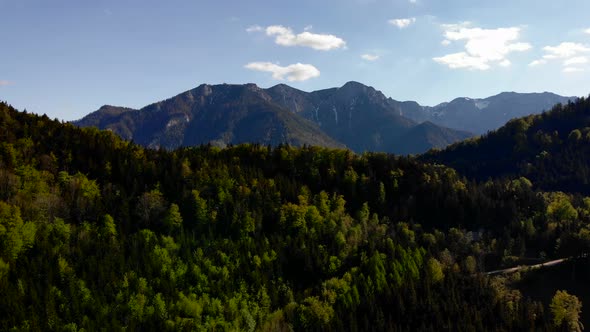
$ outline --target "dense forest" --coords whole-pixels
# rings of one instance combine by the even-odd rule
[[[483,180],[490,178],[523,176],[528,178],[538,187],[543,190],[577,192],[590,195],[590,98],[581,98],[576,101],[565,104],[557,104],[551,111],[512,120],[499,130],[487,133],[481,137],[458,143],[442,151],[432,151],[422,158],[427,161],[443,163],[472,178]]]
[[[260,331],[369,330],[416,331],[580,330],[580,302],[577,297],[564,291],[556,292],[550,304],[528,298],[516,286],[521,274],[488,276],[484,272],[527,262],[583,255],[590,247],[590,200],[561,179],[550,182],[550,169],[533,164],[534,173],[508,172],[475,177],[466,169],[467,178],[451,168],[413,158],[379,153],[356,154],[347,150],[306,147],[243,145],[221,149],[209,146],[186,148],[171,151],[147,149],[123,140],[108,131],[74,126],[41,116],[18,112],[6,103],[0,104],[0,330],[92,331],[97,330],[233,330]],[[558,133],[552,143],[587,151],[586,132],[580,128],[580,135]],[[583,100],[540,116],[567,119],[569,112],[590,115],[590,102]],[[527,117],[487,136],[499,135],[521,121],[530,125],[517,138],[544,123]],[[556,145],[549,158],[557,158],[567,150]]]

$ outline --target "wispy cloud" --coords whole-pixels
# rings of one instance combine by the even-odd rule
[[[417,21],[415,17],[410,17],[412,18],[402,18],[392,19],[388,20],[388,23],[391,25],[398,27],[399,29],[403,29],[406,28]]]
[[[445,39],[441,43],[446,46],[454,42],[461,41],[465,43],[464,47],[465,51],[432,58],[436,62],[447,66],[453,69],[488,70],[495,65],[505,67],[512,65],[510,61],[507,57],[510,53],[527,51],[533,47],[529,43],[519,42],[520,36],[520,28],[514,27],[491,29],[486,29],[475,27],[470,27],[470,22],[465,22],[458,24],[452,24],[442,25]]]
[[[578,57],[573,57],[568,59],[564,61],[563,65],[565,66],[578,65],[585,64],[589,63],[589,58],[585,56],[576,56]]]
[[[590,63],[590,47],[581,43],[567,42],[563,42],[555,46],[547,46],[543,47],[544,55],[539,59],[532,61],[529,66],[534,67],[546,64],[550,61],[562,61],[562,71],[565,73],[571,73],[585,71],[585,69],[578,66]]]
[[[574,67],[566,67],[561,71],[564,73],[574,73],[583,72],[586,71],[582,68]]]
[[[379,55],[371,54],[362,54],[361,57],[363,60],[370,61],[375,61],[379,59],[380,57]]]
[[[583,31],[588,34],[590,34],[590,28],[586,29]]]
[[[286,66],[282,66],[269,62],[253,62],[245,65],[245,68],[252,70],[272,73],[272,77],[277,80],[299,81],[303,81],[320,76],[320,72],[314,65],[297,63]]]
[[[257,32],[265,31],[266,35],[275,37],[275,43],[282,46],[297,46],[308,47],[316,50],[327,51],[346,47],[346,43],[342,38],[329,34],[318,34],[310,32],[313,26],[307,26],[304,31],[296,35],[291,28],[280,25],[273,25],[265,28],[255,25],[245,29],[249,32]]]
[[[582,53],[586,53],[590,52],[590,48],[585,45],[578,43],[568,42],[564,42],[556,46],[546,46],[542,49],[547,53],[542,57],[545,59],[563,59],[570,58]]]
[[[529,63],[529,66],[533,67],[543,65],[547,63],[548,62],[544,59],[537,59],[539,60],[535,60]]]
[[[255,32],[259,32],[264,30],[264,28],[258,25],[253,25],[251,26],[250,26],[245,30],[249,33]]]
[[[6,80],[0,80],[0,86],[8,86],[13,84],[13,82]]]

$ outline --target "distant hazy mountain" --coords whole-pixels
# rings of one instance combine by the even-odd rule
[[[569,100],[575,101],[577,97],[565,97],[546,92],[542,93],[526,93],[504,92],[497,95],[483,99],[457,98],[450,102],[440,104],[433,107],[423,107],[413,102],[399,103],[401,114],[418,122],[430,121],[439,125],[457,129],[464,130],[479,134],[499,128],[511,119],[532,114],[538,114],[553,107],[557,103],[566,104]]]
[[[172,148],[209,143],[218,145],[237,144],[247,142],[276,145],[283,143],[295,145],[315,145],[333,147],[348,147],[357,152],[370,151],[379,151],[399,153],[422,153],[433,147],[441,148],[471,136],[468,132],[443,128],[432,123],[422,125],[402,115],[399,105],[406,105],[385,96],[375,89],[356,82],[350,82],[341,87],[317,91],[309,93],[281,84],[268,89],[262,89],[253,84],[239,85],[202,85],[170,99],[147,106],[139,110],[110,106],[106,106],[74,123],[80,126],[95,126],[102,129],[109,129],[125,138],[146,146]]]

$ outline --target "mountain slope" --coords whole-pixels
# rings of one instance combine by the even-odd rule
[[[357,82],[349,82],[339,88],[329,89],[306,93],[283,85],[268,89],[269,94],[275,102],[308,119],[315,122],[329,135],[342,142],[355,151],[378,151],[406,153],[393,148],[400,137],[417,123],[401,116],[394,106],[392,100],[385,97],[381,92]],[[415,152],[426,151],[429,147],[416,149],[408,141],[408,150]]]
[[[453,143],[472,136],[470,133],[442,127],[432,123],[425,125],[420,125],[406,117],[404,112],[413,112],[423,107],[415,102],[400,102],[386,97],[379,91],[357,82],[349,82],[340,88],[325,89],[308,93],[280,84],[267,90],[273,101],[308,119],[317,123],[326,133],[344,143],[355,151],[382,151],[403,154],[421,153],[433,148],[441,148]]]
[[[409,136],[405,136],[417,123],[401,115],[400,103],[384,96],[380,91],[356,82],[348,82],[342,87],[316,91],[309,93],[282,84],[266,89],[262,89],[253,84],[239,85],[203,85],[174,97],[136,110],[111,106],[106,106],[74,123],[81,127],[92,126],[111,130],[127,140],[132,140],[145,146],[172,148],[209,143],[220,146],[250,142],[254,143],[276,145],[286,143],[297,146],[308,145],[331,147],[348,147],[356,152],[377,151],[400,153],[422,153],[433,147],[443,147],[469,136],[464,133],[431,125],[427,131],[414,130]]]
[[[504,126],[477,139],[470,140],[453,145],[442,151],[429,153],[421,158],[425,160],[442,163],[454,168],[467,176],[482,180],[492,177],[511,176],[525,176],[541,189],[573,192],[590,193],[590,99],[580,98],[575,102],[564,105],[557,105],[549,112],[512,120]]]
[[[411,154],[413,150],[423,151],[427,151],[432,148],[443,148],[449,145],[450,143],[462,141],[473,136],[471,133],[463,131],[459,131],[439,126],[432,123],[433,122],[426,121],[412,128],[401,136],[397,141],[397,145],[392,148],[395,150],[400,151],[404,154]]]
[[[401,108],[404,115],[417,121],[430,121],[439,125],[481,134],[498,128],[511,119],[539,113],[552,108],[556,104],[560,103],[565,104],[570,100],[574,101],[577,97],[565,97],[546,92],[542,93],[526,93],[504,92],[497,95],[482,99],[457,98],[450,102],[440,104],[434,107],[424,107],[420,108],[410,104],[402,105]]]
[[[270,98],[263,90],[252,84],[245,85],[203,85],[174,97],[145,107],[140,110],[131,110],[106,106],[74,123],[80,126],[96,126],[102,129],[109,129],[126,139],[132,139],[143,146],[173,148],[211,143],[220,146],[250,142],[262,144],[276,145],[284,143],[295,145],[318,145],[330,147],[345,147],[326,135],[313,123],[295,115],[270,102]]]

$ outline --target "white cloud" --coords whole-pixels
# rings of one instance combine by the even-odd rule
[[[586,64],[589,62],[589,58],[584,56],[580,56],[576,57],[573,57],[568,59],[564,61],[563,65],[566,66],[577,65],[582,64]]]
[[[409,0],[410,3],[415,4],[417,3],[417,0]]]
[[[299,81],[303,81],[320,76],[320,72],[314,65],[297,63],[286,66],[282,66],[269,62],[253,62],[245,65],[244,67],[251,70],[267,72],[272,73],[272,77],[277,80]]]
[[[590,34],[590,28],[587,28],[589,29],[584,30],[585,33]]]
[[[440,27],[445,31],[458,30],[462,28],[466,28],[471,26],[473,24],[469,21],[465,21],[463,22],[452,24],[441,24]]]
[[[388,22],[389,24],[397,27],[400,29],[402,29],[406,28],[412,24],[416,22],[416,18],[412,17],[410,18],[406,18],[392,19],[388,20]]]
[[[459,24],[449,24],[443,25],[445,39],[442,44],[447,45],[454,41],[465,41],[465,51],[446,55],[441,57],[436,57],[432,59],[453,69],[465,69],[488,70],[494,65],[507,66],[511,64],[507,57],[510,53],[527,51],[533,47],[528,43],[519,42],[520,34],[520,28],[515,27],[491,29],[471,28],[469,22],[464,22]]]
[[[265,31],[268,36],[275,36],[275,43],[284,46],[303,46],[312,48],[318,50],[326,51],[346,47],[346,42],[342,39],[336,36],[328,34],[316,34],[312,33],[307,30],[298,34],[294,34],[291,28],[286,27],[279,25],[274,25],[266,27]]]
[[[548,61],[558,60],[562,61],[563,69],[562,69],[564,73],[570,73],[584,71],[584,68],[572,67],[576,65],[584,65],[590,63],[590,59],[588,56],[590,53],[590,47],[583,44],[570,42],[563,42],[555,46],[547,46],[543,47],[544,55],[539,59],[532,61],[528,66],[536,66],[550,62]]]
[[[490,69],[490,65],[485,61],[478,57],[474,57],[464,52],[455,53],[446,55],[442,57],[436,57],[432,59],[438,63],[446,65],[452,69],[472,69],[485,70]]]
[[[264,30],[261,26],[257,25],[251,25],[253,26],[249,26],[246,30],[248,33],[255,32],[259,32]]]
[[[542,57],[545,59],[561,59],[570,58],[575,56],[581,53],[585,53],[590,52],[590,48],[582,44],[569,42],[564,42],[556,46],[547,46],[542,49],[547,53]]]
[[[363,54],[362,53],[361,58],[367,61],[375,61],[379,59],[380,57],[379,55],[369,54]]]
[[[576,67],[566,67],[562,70],[564,74],[565,73],[571,73],[584,72],[584,69]]]
[[[444,39],[441,43],[441,45],[446,46],[450,45],[451,43],[451,41],[446,39]]]
[[[538,59],[540,60],[535,60],[530,63],[529,62],[529,66],[533,67],[546,64],[548,62],[544,59]]]

